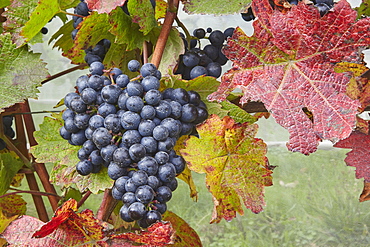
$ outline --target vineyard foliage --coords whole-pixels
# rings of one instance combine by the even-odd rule
[[[1,128],[0,137],[7,145],[0,153],[0,242],[13,245],[44,246],[133,246],[140,244],[147,246],[202,246],[197,233],[180,217],[169,211],[164,214],[163,220],[140,232],[134,223],[124,223],[119,216],[119,206],[108,193],[115,182],[109,178],[105,166],[100,172],[81,177],[76,171],[77,155],[80,146],[72,146],[60,136],[59,129],[63,126],[62,113],[54,113],[44,119],[36,132],[28,107],[27,98],[37,98],[38,88],[47,83],[54,83],[44,61],[30,49],[30,45],[42,42],[41,29],[49,22],[58,17],[63,23],[58,30],[53,30],[48,45],[57,50],[74,65],[76,70],[88,67],[84,59],[86,50],[96,45],[103,39],[111,40],[111,45],[103,61],[105,68],[117,67],[132,78],[139,75],[127,69],[127,64],[131,59],[154,61],[160,61],[157,68],[162,72],[161,89],[174,88],[197,91],[207,107],[210,118],[196,126],[197,134],[184,137],[177,142],[175,150],[183,156],[187,163],[186,171],[177,177],[189,184],[190,196],[196,200],[198,195],[190,172],[206,173],[206,185],[213,198],[214,205],[211,223],[217,223],[224,219],[228,221],[243,213],[243,206],[255,213],[261,212],[265,206],[264,188],[273,184],[273,164],[268,164],[266,143],[256,137],[259,118],[270,116],[290,133],[287,149],[307,155],[316,151],[320,141],[329,140],[338,148],[352,149],[345,160],[347,165],[356,167],[356,178],[364,179],[365,185],[360,201],[370,200],[369,123],[358,115],[369,109],[370,102],[369,69],[364,61],[363,51],[370,47],[370,1],[363,0],[359,8],[353,9],[346,0],[340,0],[323,16],[310,1],[300,1],[295,5],[286,0],[232,1],[208,0],[182,0],[184,11],[189,14],[206,14],[221,15],[246,13],[250,7],[256,18],[253,22],[254,33],[249,37],[237,26],[222,51],[232,63],[231,68],[218,79],[204,75],[191,80],[184,80],[175,73],[181,56],[187,48],[179,32],[185,32],[187,41],[192,38],[177,16],[179,0],[156,0],[155,8],[150,0],[85,0],[91,12],[77,26],[76,39],[71,39],[73,9],[80,0],[0,0],[0,95],[0,114],[15,116],[16,139],[9,138]],[[34,195],[48,196],[55,213],[50,222],[47,215],[42,217],[42,202],[34,200],[41,219],[26,216],[25,201],[13,191],[25,176],[32,191],[38,188],[31,184],[35,171],[42,181],[46,192],[33,191]],[[104,192],[104,199],[98,213],[87,210],[78,213],[79,202],[66,196],[70,190],[77,190],[80,199]],[[45,162],[52,166],[50,176],[42,171]],[[253,102],[259,102],[262,110],[254,110],[248,106]],[[55,195],[54,184],[64,191],[63,195]],[[125,5],[129,14],[120,7]]]

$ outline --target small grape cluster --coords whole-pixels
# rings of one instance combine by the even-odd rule
[[[64,126],[60,128],[60,135],[72,145],[82,145],[77,155],[80,160],[76,166],[77,172],[82,175],[99,172],[103,165],[107,167],[108,176],[115,181],[112,191],[112,196],[118,200],[122,200],[124,204],[120,211],[121,218],[127,222],[137,220],[140,227],[147,227],[156,221],[161,220],[161,216],[166,210],[166,202],[171,199],[172,193],[177,187],[176,176],[184,170],[186,165],[185,160],[173,150],[176,142],[180,136],[192,134],[195,126],[207,119],[208,113],[205,105],[201,100],[199,94],[194,91],[187,91],[181,88],[167,88],[163,92],[159,91],[161,74],[153,64],[147,63],[140,67],[140,63],[136,60],[131,60],[128,64],[128,69],[133,72],[139,71],[140,75],[131,79],[118,68],[114,68],[110,71],[104,70],[104,65],[99,62],[93,62],[90,67],[91,75],[80,76],[76,82],[77,92],[69,93],[64,97],[64,104],[68,107],[63,113]]]
[[[227,28],[224,32],[217,30],[212,31],[212,28],[207,28],[207,32],[202,28],[198,28],[193,31],[194,39],[191,39],[190,44],[190,49],[186,49],[185,53],[180,56],[180,61],[177,69],[175,74],[181,74],[183,79],[190,80],[202,75],[206,75],[211,76],[217,78],[221,75],[222,71],[222,65],[225,65],[228,60],[228,58],[223,54],[221,50],[227,38],[232,36],[234,28]],[[196,47],[200,39],[205,39],[207,38],[210,42],[211,43],[203,47],[203,49]],[[185,44],[185,47],[188,47],[188,43],[183,34],[181,34]],[[206,38],[206,33],[210,34]]]
[[[15,132],[12,127],[13,120],[13,116],[7,115],[9,116],[4,116],[2,117],[3,123],[4,134],[10,138],[13,139],[15,136]],[[0,138],[0,150],[2,150],[6,148],[6,144],[4,140]]]
[[[334,5],[334,0],[312,0],[312,2],[319,12],[321,17],[322,17],[330,11],[330,9],[332,9]],[[255,18],[254,13],[253,15],[252,9],[250,6],[245,13],[241,13],[241,16],[243,20],[248,22],[254,20]],[[297,5],[300,0],[288,0],[289,4],[293,5]],[[270,1],[270,5],[271,4],[273,8],[275,7],[273,2]]]
[[[99,61],[97,62],[102,62],[111,45],[111,42],[107,39],[101,39],[95,47],[91,47],[85,50],[86,55],[85,56],[85,62],[89,65],[90,65],[94,62]],[[76,15],[73,16],[73,25],[74,29],[72,32],[72,39],[74,40],[79,30],[75,28],[83,21],[83,17],[89,16],[91,11],[90,11],[86,2],[82,1],[76,6],[77,7],[73,10]]]

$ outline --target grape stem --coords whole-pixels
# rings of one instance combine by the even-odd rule
[[[168,0],[168,7],[159,37],[152,56],[151,63],[152,63],[158,68],[163,55],[164,50],[172,27],[172,25],[177,15],[177,12],[179,4],[179,0]]]
[[[89,65],[86,63],[84,63],[76,66],[63,71],[49,77],[41,82],[42,85],[50,81],[59,77],[67,74],[79,69],[83,69]]]
[[[92,193],[91,191],[87,191],[78,203],[77,206],[77,208],[81,207],[84,203],[89,197]]]
[[[67,15],[75,16],[83,18],[87,16],[78,15],[78,14],[71,13],[64,11],[61,10],[60,13],[63,13]]]
[[[188,43],[188,47],[190,50],[190,47],[191,35],[186,27],[180,20],[176,15],[176,18],[175,19],[178,26],[182,28],[181,29],[185,32],[186,39]]]

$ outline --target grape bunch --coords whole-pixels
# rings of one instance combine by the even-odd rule
[[[89,65],[90,65],[94,62],[99,61],[97,62],[102,62],[111,45],[111,42],[107,39],[101,39],[95,47],[91,47],[85,50],[86,55],[85,56],[85,62]],[[73,25],[74,29],[72,32],[72,39],[74,40],[76,37],[77,33],[79,30],[77,28],[79,24],[83,21],[83,18],[90,15],[90,11],[86,2],[82,1],[76,6],[74,10],[74,14],[73,19]]]
[[[60,128],[60,135],[72,145],[82,145],[77,154],[79,161],[76,166],[77,172],[83,176],[99,172],[103,166],[107,167],[108,176],[115,181],[112,191],[112,195],[115,199],[124,201],[120,213],[121,218],[127,222],[137,221],[141,227],[147,227],[161,218],[166,209],[166,203],[172,198],[172,193],[177,187],[176,176],[185,169],[185,160],[173,150],[176,142],[180,136],[192,134],[195,126],[208,118],[207,108],[196,91],[187,91],[181,88],[168,88],[163,91],[159,91],[161,74],[153,64],[147,63],[140,67],[140,63],[136,60],[131,60],[128,64],[128,69],[133,72],[139,71],[140,75],[131,79],[119,69],[105,70],[102,62],[93,62],[90,66],[91,75],[84,75],[79,77],[76,82],[77,92],[68,93],[63,100],[67,108],[63,113],[64,126]]]
[[[2,117],[3,122],[3,126],[4,134],[10,138],[13,139],[15,136],[15,132],[12,127],[13,120],[13,116],[7,115]],[[0,138],[0,150],[2,150],[6,148],[6,144],[4,140]]]
[[[207,28],[207,32],[202,28],[198,28],[193,31],[194,39],[191,39],[190,44],[190,49],[186,49],[185,53],[180,56],[180,61],[177,69],[175,74],[181,74],[183,79],[190,80],[202,75],[206,75],[211,76],[217,78],[221,75],[222,71],[222,65],[225,65],[228,60],[228,58],[223,54],[221,50],[227,38],[232,36],[234,28],[228,28],[223,32],[219,30],[212,30],[211,28]],[[207,38],[210,42],[211,43],[203,47],[203,49],[196,47],[200,39],[205,39]],[[185,47],[188,47],[188,43],[183,34],[181,34],[185,44]],[[206,33],[210,34],[206,38]]]

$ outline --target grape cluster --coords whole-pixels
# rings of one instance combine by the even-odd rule
[[[7,115],[9,116],[3,116],[2,118],[3,122],[3,126],[4,134],[10,138],[13,139],[15,136],[15,132],[12,127],[13,120],[13,116]],[[2,150],[6,148],[6,144],[4,140],[0,138],[0,150]]]
[[[334,0],[312,0],[312,2],[319,12],[321,17],[322,17],[330,11],[330,9],[332,9],[334,5]],[[245,13],[241,13],[241,16],[243,20],[248,22],[254,20],[255,18],[254,13],[253,15],[252,9],[250,6]],[[288,0],[288,2],[292,5],[297,5],[300,0]],[[270,2],[271,5],[274,9],[275,5],[271,0]]]
[[[166,202],[171,199],[172,193],[177,187],[176,176],[185,169],[186,161],[173,150],[176,142],[180,136],[192,134],[195,125],[204,121],[209,116],[205,105],[201,100],[199,94],[193,91],[187,91],[181,88],[167,88],[164,92],[159,91],[161,74],[153,64],[147,63],[140,67],[140,63],[136,60],[131,60],[128,64],[128,69],[133,72],[140,71],[140,75],[131,79],[116,67],[107,72],[101,62],[93,62],[90,66],[90,75],[84,75],[79,77],[76,82],[77,92],[69,93],[64,97],[64,104],[68,107],[63,113],[64,126],[60,128],[60,135],[72,145],[82,145],[77,155],[80,160],[76,166],[77,172],[82,175],[99,172],[103,165],[108,168],[108,176],[115,181],[112,191],[112,196],[118,200],[122,200],[124,204],[120,211],[121,218],[129,223],[136,220],[141,227],[147,227],[156,221],[161,220],[161,216],[166,210]]]
[[[91,47],[85,50],[86,55],[85,56],[85,62],[89,65],[96,61],[101,62],[103,61],[105,56],[111,45],[111,42],[107,39],[101,39],[95,47]],[[76,37],[78,31],[77,26],[83,21],[83,17],[89,16],[90,15],[90,11],[86,2],[82,1],[75,7],[74,12],[77,16],[73,16],[73,25],[74,29],[72,32],[72,39],[74,40]]]
[[[207,28],[207,31],[202,28],[198,28],[193,31],[194,39],[191,39],[190,44],[190,49],[186,49],[185,53],[180,56],[180,61],[177,69],[175,74],[181,74],[183,79],[190,80],[202,75],[206,75],[211,76],[217,78],[221,75],[222,71],[222,65],[225,65],[228,60],[228,58],[223,54],[221,50],[227,38],[232,36],[234,28],[227,28],[224,32],[217,30],[212,31],[212,28]],[[203,47],[203,49],[196,47],[200,39],[205,39],[207,38],[211,43]],[[186,47],[188,48],[188,43],[183,34],[181,34],[184,41]],[[205,37],[208,32],[209,36]]]

